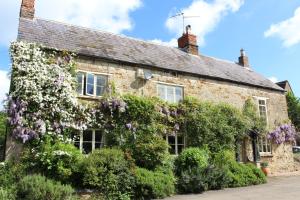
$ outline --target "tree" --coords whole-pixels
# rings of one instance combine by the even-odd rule
[[[5,140],[6,128],[6,119],[7,121],[6,113],[1,111],[0,112],[0,160],[1,162],[1,158],[3,153],[4,144]]]
[[[296,97],[293,93],[289,92],[286,96],[288,108],[288,114],[290,119],[294,125],[297,131],[300,131],[300,99]]]

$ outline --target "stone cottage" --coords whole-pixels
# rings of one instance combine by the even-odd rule
[[[19,41],[35,42],[52,49],[67,50],[78,54],[77,62],[78,98],[85,100],[93,100],[101,97],[107,86],[108,82],[114,82],[120,94],[129,93],[148,96],[157,96],[169,102],[175,103],[181,100],[186,96],[191,96],[208,101],[229,103],[241,109],[247,99],[252,98],[257,104],[260,116],[266,120],[269,128],[273,128],[275,123],[288,119],[285,91],[280,87],[254,71],[251,67],[244,50],[241,50],[237,63],[202,55],[198,49],[196,36],[192,34],[190,25],[186,27],[186,31],[178,40],[178,48],[170,47],[111,33],[43,19],[35,17],[34,0],[23,0],[20,13],[18,36]],[[285,144],[279,145],[273,144],[266,138],[257,138],[257,144],[261,159],[269,162],[272,171],[292,170],[293,166],[292,146]],[[89,130],[83,132],[76,144],[82,150],[87,152],[103,146],[104,138],[98,130]],[[184,135],[175,135],[166,138],[172,148],[173,153],[178,154],[185,145]],[[253,151],[251,147],[251,141],[245,139],[242,151],[242,162],[254,161]]]

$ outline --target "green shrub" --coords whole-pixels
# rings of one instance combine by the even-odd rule
[[[208,186],[205,171],[204,169],[198,167],[194,167],[192,168],[188,168],[185,170],[181,171],[181,172],[178,176],[177,185],[177,189],[179,193],[200,193],[207,190],[208,188]]]
[[[179,155],[175,161],[176,175],[180,175],[181,173],[182,172],[188,169],[197,168],[204,169],[208,166],[209,154],[208,150],[207,149],[193,148],[188,148],[184,150],[183,151],[180,155]]]
[[[208,160],[209,162],[209,153],[207,149],[193,148],[187,148],[179,155],[175,161],[175,173],[178,179],[177,184],[177,189],[179,193],[199,193],[204,191],[208,189],[206,170],[209,165]]]
[[[51,181],[53,180],[46,179],[46,177],[38,175],[31,175],[25,177],[18,183],[17,188],[17,193],[18,199],[29,200],[39,200],[43,199],[50,200],[60,200],[64,199],[65,200],[72,199],[73,197],[72,195],[74,191],[71,186],[67,185],[63,185],[59,182]]]
[[[11,188],[4,188],[0,187],[0,200],[14,200],[16,199],[15,194],[15,190]]]
[[[151,170],[155,169],[157,166],[162,165],[168,154],[168,147],[169,147],[166,141],[162,138],[158,136],[154,135],[146,135],[146,134],[142,136],[139,136],[134,144],[133,143],[132,150],[132,156],[135,160],[137,166]]]
[[[39,173],[63,183],[71,183],[74,185],[78,185],[82,178],[78,175],[80,170],[80,164],[82,161],[83,157],[80,151],[72,144],[67,144],[57,140],[53,140],[50,138],[46,139],[45,137],[45,141],[32,151],[31,149],[28,149],[23,158],[22,162],[30,164],[28,170],[34,173]]]
[[[102,149],[100,150],[96,150],[85,158],[83,162],[83,183],[85,187],[93,188],[99,190],[103,195],[107,199],[129,199],[132,194],[132,190],[134,186],[134,177],[131,168],[131,163],[124,158],[124,152],[118,149]]]
[[[207,168],[206,168],[205,172],[206,180],[208,187],[209,190],[217,190],[222,189],[228,187],[230,180],[231,180],[229,176],[228,175],[227,170],[223,168],[217,167],[213,165],[212,165]]]
[[[159,171],[150,171],[146,169],[141,168],[137,168],[136,171],[136,179],[135,198],[138,199],[146,199],[163,198],[169,196],[175,192],[175,179],[173,175],[171,174],[164,174],[163,172]]]
[[[252,164],[244,164],[238,163],[235,161],[234,154],[232,151],[222,151],[214,155],[213,162],[218,168],[220,168],[226,172],[226,180],[228,180],[228,186],[231,187],[240,187],[244,186],[261,184],[266,182],[266,178],[264,174],[263,174],[261,170]]]

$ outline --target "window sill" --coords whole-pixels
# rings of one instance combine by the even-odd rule
[[[273,157],[273,154],[271,153],[260,153],[260,156],[263,157]]]
[[[102,98],[104,96],[95,96],[81,95],[77,95],[77,98],[86,99],[94,100],[98,100]]]

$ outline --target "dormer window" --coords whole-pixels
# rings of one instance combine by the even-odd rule
[[[107,86],[107,75],[96,74],[90,73],[78,72],[77,75],[77,93],[80,95],[92,96],[97,97],[103,96],[104,93]]]

